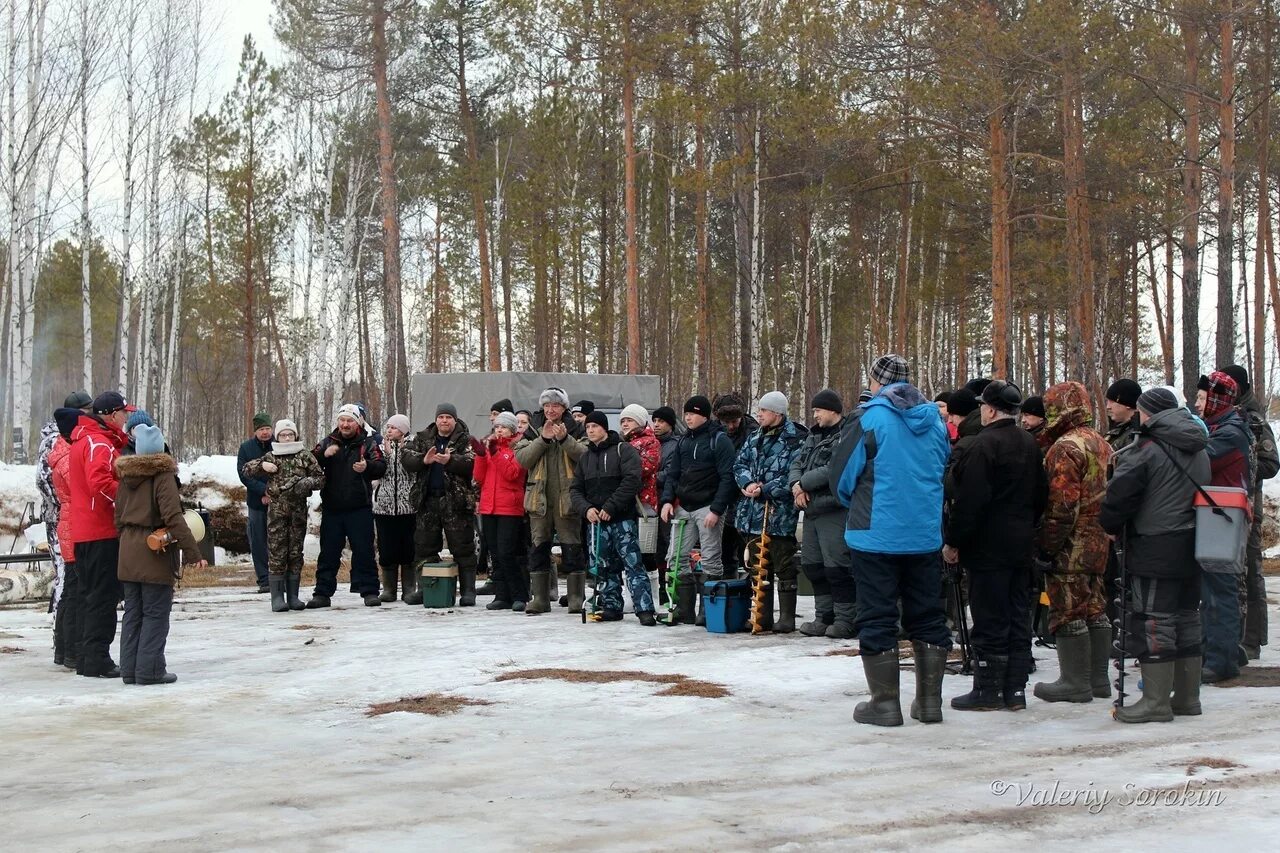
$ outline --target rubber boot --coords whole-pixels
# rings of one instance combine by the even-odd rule
[[[1057,637],[1057,652],[1061,673],[1056,682],[1042,682],[1035,685],[1033,692],[1036,697],[1047,702],[1061,702],[1084,703],[1092,701],[1093,695],[1091,684],[1091,638],[1088,633],[1072,636],[1059,633]]]
[[[1170,722],[1175,717],[1171,707],[1171,695],[1173,688],[1177,661],[1172,661],[1141,663],[1142,697],[1135,704],[1115,709],[1115,718],[1119,721],[1127,723]]]
[[[390,567],[381,567],[380,570],[382,585],[382,590],[380,596],[380,600],[384,603],[390,603],[395,601],[397,597],[397,576],[398,570],[396,566]],[[408,591],[406,582],[406,595]]]
[[[676,584],[676,601],[673,608],[673,619],[667,624],[694,624],[696,619],[696,613],[699,598],[694,578],[679,578]]]
[[[984,655],[976,661],[973,688],[969,693],[952,699],[951,706],[954,710],[967,711],[982,711],[1003,710],[1006,706],[1004,698],[1004,684],[1009,662],[1008,656],[992,655]]]
[[[1111,698],[1110,678],[1110,655],[1112,639],[1112,627],[1108,625],[1092,625],[1089,629],[1090,646],[1091,650],[1090,677],[1093,698]]]
[[[899,659],[896,648],[877,654],[860,656],[871,697],[870,701],[858,703],[854,711],[854,720],[859,723],[882,726],[900,726],[904,723],[899,698]]]
[[[586,596],[586,577],[585,572],[572,572],[567,575],[566,582],[568,599],[567,606],[571,614],[581,614],[584,608]]]
[[[421,606],[423,602],[421,586],[421,570],[413,564],[402,564],[399,569],[402,589],[401,599],[405,604],[413,606]]]
[[[548,587],[548,601],[551,602],[559,601],[560,606],[567,606],[567,596],[561,597],[559,591],[559,574],[556,562],[551,560],[547,583]],[[562,546],[562,561],[564,557],[564,550]]]
[[[787,634],[795,631],[798,585],[796,580],[778,582],[778,595],[779,613],[772,629],[774,633]]]
[[[855,628],[855,622],[857,614],[857,603],[837,603],[833,604],[834,622],[826,628],[825,637],[832,639],[852,639],[857,637],[857,632]]]
[[[945,671],[948,649],[914,640],[913,648],[916,676],[916,695],[910,710],[911,717],[923,723],[942,723],[942,681]]]
[[[271,598],[271,606],[272,612],[286,612],[289,608],[285,598],[285,579],[284,575],[278,574],[270,574],[268,577],[268,582]]]
[[[476,591],[477,595],[496,595],[496,586],[493,580],[493,574],[491,570],[489,577],[486,580],[484,584],[479,587]]]
[[[825,595],[815,594],[814,598],[815,606],[815,615],[813,620],[801,624],[798,629],[803,634],[810,637],[825,636],[828,626],[834,622],[833,599],[831,595]]]
[[[458,604],[462,607],[467,607],[474,606],[476,602],[476,570],[473,568],[459,570],[459,581],[460,587]]]
[[[550,608],[549,599],[549,572],[543,571],[530,572],[530,581],[531,599],[527,604],[524,612],[528,615],[535,615],[549,612]]]
[[[1174,716],[1197,716],[1202,714],[1200,699],[1200,683],[1202,659],[1199,655],[1189,657],[1179,658],[1175,661],[1173,691],[1170,706]]]
[[[295,611],[306,609],[306,604],[299,598],[300,576],[300,571],[290,571],[285,576],[285,587],[287,604],[289,609]]]
[[[313,593],[312,598],[305,604],[305,609],[316,609],[331,607],[331,597]]]

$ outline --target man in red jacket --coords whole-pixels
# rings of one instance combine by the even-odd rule
[[[71,434],[70,481],[72,499],[71,528],[75,546],[74,554],[80,581],[84,624],[81,652],[77,660],[77,672],[87,677],[120,678],[120,671],[109,655],[116,629],[116,607],[121,598],[121,587],[117,577],[118,535],[114,520],[115,500],[118,483],[113,463],[128,440],[122,429],[133,407],[127,405],[119,392],[106,391],[93,400],[92,413],[81,415]]]

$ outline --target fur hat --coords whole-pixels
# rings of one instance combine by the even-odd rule
[[[978,409],[978,400],[976,395],[966,387],[952,391],[948,401],[948,414],[965,417]]]
[[[384,428],[393,427],[397,429],[404,435],[408,435],[411,429],[409,418],[402,414],[397,414],[390,417],[385,423]]]
[[[296,423],[290,419],[281,419],[275,423],[273,432],[277,439],[282,432],[289,431],[293,433],[295,441],[299,439],[299,433]]]
[[[1020,390],[1015,384],[1000,380],[993,380],[984,389],[981,396],[982,402],[1003,414],[1017,414],[1022,402]]]
[[[784,415],[788,414],[789,406],[787,398],[782,392],[776,390],[768,392],[761,396],[758,405],[759,410],[768,411]]]
[[[164,452],[165,440],[162,431],[152,424],[141,423],[137,427],[135,435],[135,448],[138,455],[158,454]]]
[[[629,418],[635,421],[642,429],[650,424],[650,416],[647,410],[642,406],[638,404],[630,404],[624,408],[620,414],[620,418]]]
[[[553,387],[543,391],[539,397],[539,407],[551,404],[555,404],[560,405],[568,411],[570,403],[566,392],[562,389]]]
[[[971,392],[976,398],[980,398],[985,389],[993,380],[989,377],[978,377],[970,380],[963,387]]]
[[[338,419],[345,417],[353,419],[363,428],[365,423],[361,409],[357,404],[345,404],[338,409],[335,418],[335,425]]]
[[[711,411],[718,420],[736,420],[741,418],[745,415],[746,407],[742,397],[736,392],[727,392],[716,397],[711,407]]]

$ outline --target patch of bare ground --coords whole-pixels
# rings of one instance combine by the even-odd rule
[[[0,654],[18,654],[26,652],[24,648],[9,646],[0,647]]]
[[[706,698],[724,698],[732,693],[721,684],[694,679],[681,674],[657,674],[640,671],[596,671],[556,668],[540,668],[505,673],[496,677],[494,681],[527,680],[559,680],[571,683],[598,684],[631,681],[670,685],[654,695],[665,696],[684,696]]]
[[[365,716],[374,717],[397,712],[417,713],[438,716],[452,715],[465,707],[492,705],[490,701],[440,693],[432,693],[415,697],[404,697],[398,700],[370,705]]]
[[[1248,687],[1271,687],[1280,686],[1280,667],[1251,666],[1243,668],[1237,677],[1214,683],[1214,687],[1225,688]]]
[[[1192,759],[1189,762],[1186,768],[1186,774],[1192,777],[1197,771],[1208,769],[1235,769],[1245,766],[1227,759],[1206,756]]]
[[[329,626],[305,624],[299,624],[288,626],[293,630],[330,630]]]

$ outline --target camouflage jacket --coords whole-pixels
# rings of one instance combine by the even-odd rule
[[[758,498],[739,496],[733,516],[735,527],[749,536],[762,533],[766,503],[769,507],[768,533],[775,536],[793,536],[796,530],[798,515],[789,478],[792,463],[809,433],[806,428],[788,418],[779,427],[769,430],[759,428],[746,439],[737,455],[733,470],[736,483],[740,490],[751,483],[759,483],[764,487]]]
[[[1044,460],[1049,487],[1048,499],[1038,543],[1041,554],[1052,558],[1055,574],[1103,574],[1107,565],[1109,544],[1098,519],[1107,486],[1107,475],[1112,449],[1103,436],[1086,424],[1081,422],[1061,434],[1048,449]]]
[[[476,487],[472,480],[475,458],[468,427],[463,420],[457,418],[454,430],[446,439],[446,446],[450,454],[450,459],[443,472],[447,508],[456,516],[469,516],[474,514],[478,496]],[[425,461],[426,454],[437,446],[438,430],[433,421],[406,442],[400,452],[400,462],[406,471],[417,476],[411,490],[412,505],[420,510],[427,508],[431,467]]]
[[[271,499],[267,508],[269,513],[307,511],[307,502],[311,494],[324,486],[324,473],[314,455],[306,450],[300,442],[294,442],[281,447],[280,443],[273,443],[273,450],[261,457],[250,461],[243,466],[241,473],[246,478],[267,477],[266,495]],[[280,468],[276,473],[270,474],[262,469],[262,464],[272,462]],[[295,445],[298,450],[285,454],[277,454],[276,449],[292,450]]]

